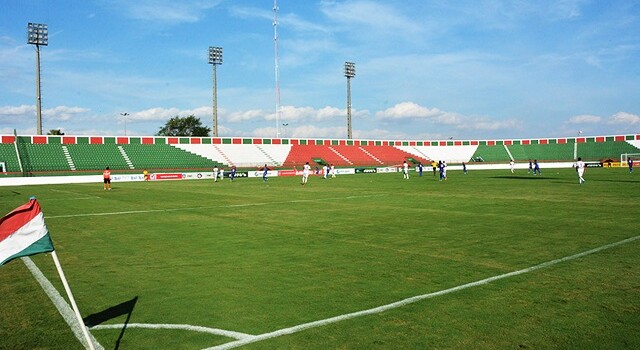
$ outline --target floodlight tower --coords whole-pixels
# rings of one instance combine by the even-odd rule
[[[40,72],[40,53],[39,46],[48,46],[48,27],[46,24],[28,23],[28,44],[33,44],[36,48],[36,117],[37,129],[36,131],[38,135],[42,135],[42,126],[41,103],[41,95]]]
[[[351,96],[350,79],[356,76],[356,72],[355,67],[355,63],[351,62],[345,62],[345,76],[347,79],[347,130],[348,136],[347,134],[348,139],[352,139],[352,133],[351,112]]]
[[[277,25],[278,27],[277,10],[278,12],[277,0],[274,0],[273,10],[274,12],[274,19],[273,23],[274,29],[274,46],[275,68],[275,73],[276,95],[275,115],[276,129],[276,138],[280,137],[279,119],[280,113],[280,87],[279,74],[280,76],[279,67],[279,57],[278,42],[278,38]]]
[[[209,64],[212,64],[213,68],[213,78],[212,76],[213,84],[213,126],[212,135],[217,138],[218,135],[218,129],[217,106],[217,85],[216,66],[222,64],[222,47],[213,47],[209,46]]]

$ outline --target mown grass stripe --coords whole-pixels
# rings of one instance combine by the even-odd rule
[[[435,292],[416,296],[408,298],[392,303],[369,309],[341,315],[321,320],[315,321],[254,336],[250,338],[242,339],[217,346],[204,349],[205,350],[223,350],[235,348],[244,345],[281,336],[296,333],[307,329],[314,328],[350,319],[363,316],[380,313],[397,308],[423,300],[459,291],[465,289],[482,285],[495,281],[527,273],[552,266],[560,263],[575,259],[638,240],[640,236],[639,235],[569,256],[549,261],[523,269],[491,277]]]

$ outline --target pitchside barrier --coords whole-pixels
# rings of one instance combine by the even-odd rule
[[[103,183],[102,175],[85,175],[83,176],[56,176],[34,177],[18,177],[0,178],[0,186],[44,185],[55,184],[90,183]],[[169,180],[213,180],[213,172],[183,172],[181,173],[154,173],[150,174],[150,181]],[[336,175],[348,175],[368,173],[395,173],[401,171],[401,167],[382,167],[378,168],[335,168]],[[506,170],[510,169],[510,164],[467,164],[467,171],[480,170]],[[112,173],[111,178],[112,182],[140,182],[145,180],[143,174],[123,174],[121,175]],[[269,170],[267,175],[269,178],[281,176],[302,176],[302,170],[284,169],[282,170]],[[543,173],[545,169],[550,169],[571,168],[575,166],[575,162],[558,162],[542,163],[541,161],[540,166]],[[238,171],[235,178],[241,178],[245,177],[254,178],[260,178],[264,175],[262,171],[257,170],[255,171]],[[462,170],[462,165],[449,165],[446,169],[450,171]],[[528,169],[528,162],[526,163],[516,163],[515,169]],[[596,162],[587,162],[587,167],[601,167],[603,164]],[[225,171],[224,176],[227,179],[230,175],[230,171]],[[424,169],[430,169],[428,166]]]

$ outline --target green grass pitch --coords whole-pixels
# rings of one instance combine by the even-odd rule
[[[127,328],[90,330],[105,349],[202,349],[230,343],[236,339],[220,335],[176,329],[144,329],[133,324],[198,326],[258,335],[368,309],[486,279],[639,236],[640,175],[616,168],[586,170],[587,183],[580,186],[573,169],[543,169],[543,176],[532,176],[523,171],[471,171],[466,175],[450,170],[448,181],[437,181],[430,173],[404,181],[401,174],[357,174],[326,180],[311,176],[306,186],[301,186],[299,177],[271,178],[266,185],[260,178],[218,182],[200,180],[138,183],[113,183],[113,191],[103,191],[101,183],[46,186],[0,187],[0,216],[26,202],[32,194],[40,201],[51,236],[83,316],[102,315],[101,325],[129,323]],[[640,240],[633,241],[543,268],[372,314],[339,321],[243,345],[242,349],[640,349]],[[21,259],[0,267],[0,349],[78,349],[83,348]],[[49,253],[30,257],[59,291],[65,294]],[[124,303],[130,306],[123,312],[112,309],[112,315],[104,311]]]

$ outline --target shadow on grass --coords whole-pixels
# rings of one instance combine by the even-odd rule
[[[138,299],[137,296],[132,299],[111,307],[100,312],[92,314],[84,318],[83,320],[86,326],[90,328],[122,315],[127,315],[124,325],[116,342],[115,350],[118,350],[121,341],[123,337]]]

